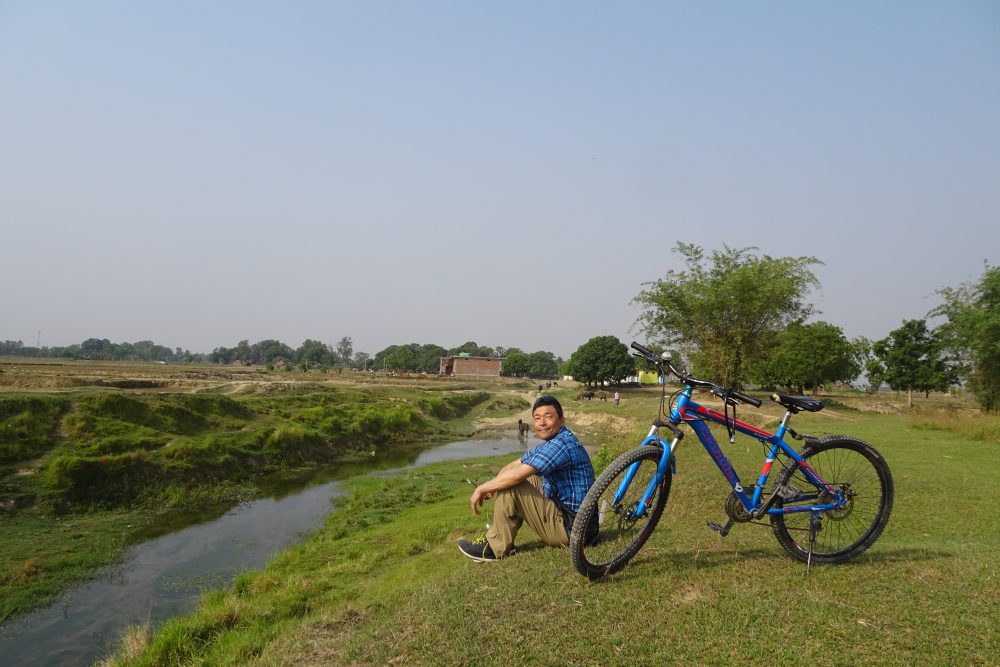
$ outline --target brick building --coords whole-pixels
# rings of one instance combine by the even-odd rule
[[[501,358],[465,356],[440,357],[440,367],[439,374],[445,376],[470,378],[499,377],[501,369]]]

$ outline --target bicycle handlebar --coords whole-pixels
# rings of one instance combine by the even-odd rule
[[[669,359],[657,357],[651,350],[633,341],[631,347],[652,363],[656,365],[662,370],[667,369],[686,384],[710,391],[724,400],[734,399],[758,407],[762,406],[762,401],[730,388],[721,386],[711,382],[695,378],[689,374],[674,367]]]

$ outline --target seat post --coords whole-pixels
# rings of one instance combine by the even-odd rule
[[[779,425],[779,428],[782,433],[787,429],[792,413],[791,411],[786,409],[786,412]]]

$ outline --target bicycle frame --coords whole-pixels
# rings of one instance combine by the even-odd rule
[[[675,436],[669,444],[657,435],[659,428],[667,424],[656,420],[641,445],[662,444],[663,454],[655,473],[631,516],[638,517],[645,515],[657,487],[661,484],[668,467],[672,465],[674,451],[684,434],[677,428],[682,422],[690,426],[751,517],[758,518],[766,514],[786,514],[804,512],[816,513],[843,507],[847,503],[843,492],[832,487],[823,480],[798,452],[783,440],[791,413],[786,412],[777,430],[773,434],[699,404],[692,399],[692,386],[686,384],[669,416],[669,421]],[[706,422],[726,425],[738,432],[754,438],[770,447],[751,496],[747,494],[736,471],[716,440]],[[779,489],[775,489],[767,500],[762,499],[763,491],[778,453],[783,453],[803,472],[805,477],[816,488],[808,492],[799,492],[785,502],[794,501],[794,505],[774,509],[773,505],[779,494]],[[615,494],[613,502],[617,507],[631,483],[640,463],[635,463],[626,473]],[[822,490],[834,501],[818,502]]]

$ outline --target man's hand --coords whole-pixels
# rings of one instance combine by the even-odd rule
[[[479,485],[474,491],[470,498],[470,505],[475,515],[481,514],[479,508],[483,505],[484,501],[492,498],[494,492],[484,490],[483,485]]]
[[[494,478],[477,486],[470,498],[470,505],[476,516],[480,514],[479,509],[485,500],[492,498],[495,492],[515,486],[532,475],[537,474],[538,470],[531,466],[523,463],[519,460],[515,460],[504,466]]]

